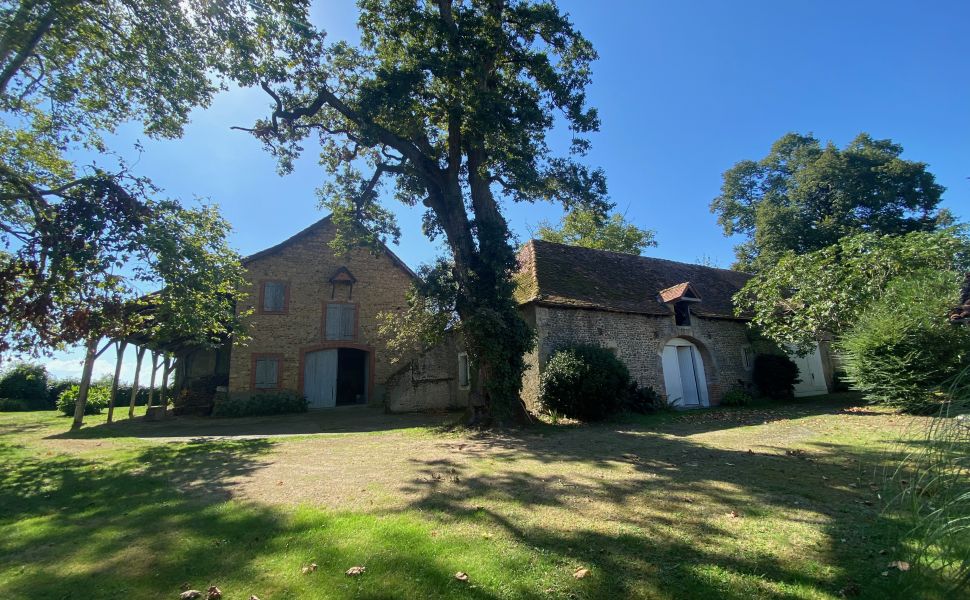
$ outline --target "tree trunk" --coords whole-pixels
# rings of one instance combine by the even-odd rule
[[[139,389],[139,382],[140,372],[146,348],[143,346],[138,348],[136,356],[136,368],[131,391],[129,411],[128,415],[130,419],[134,417],[135,408]]]
[[[152,365],[149,390],[146,411],[153,405],[155,389],[156,375],[158,367],[158,354],[156,350],[151,350]]]
[[[117,391],[118,391],[120,375],[122,367],[124,355],[127,345],[127,341],[118,341],[116,366],[112,383],[108,409],[107,423],[111,424],[113,420],[113,413],[115,406]]]
[[[76,401],[74,417],[72,425],[72,429],[77,429],[82,426],[85,409],[93,371],[93,366],[97,356],[97,352],[98,338],[92,337],[87,342],[84,362],[77,400]]]
[[[162,384],[160,390],[160,404],[163,408],[167,406],[168,399],[167,394],[168,389],[169,376],[171,369],[171,358],[169,354],[165,352],[164,356]]]

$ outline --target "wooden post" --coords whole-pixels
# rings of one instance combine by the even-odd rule
[[[152,365],[149,390],[146,411],[153,405],[155,389],[156,374],[158,367],[158,353],[154,349],[150,351],[151,353]]]
[[[139,382],[140,372],[146,348],[142,346],[138,348],[136,356],[136,366],[131,393],[129,411],[129,419],[134,417],[135,406],[139,389]]]
[[[76,400],[74,419],[72,425],[72,429],[77,429],[82,426],[88,391],[90,386],[94,363],[97,357],[97,352],[98,338],[92,337],[87,341],[84,362],[78,396]]]
[[[123,340],[117,342],[117,351],[116,366],[113,379],[109,401],[107,420],[108,424],[112,423],[114,410],[124,355],[127,345],[127,341]]]
[[[168,398],[167,397],[167,389],[171,367],[171,357],[169,353],[165,352],[164,355],[164,362],[162,382],[160,393],[160,405],[164,409],[167,405]]]

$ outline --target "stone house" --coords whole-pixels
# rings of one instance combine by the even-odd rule
[[[327,216],[281,243],[243,259],[247,274],[246,299],[236,310],[249,311],[250,339],[244,344],[228,344],[217,350],[194,349],[178,357],[180,385],[209,376],[227,383],[227,393],[246,395],[279,393],[305,395],[312,409],[369,403],[396,412],[466,407],[472,375],[468,357],[453,336],[424,354],[392,357],[378,330],[378,314],[405,311],[407,290],[417,275],[386,247],[379,254],[360,248],[339,256],[330,247],[336,228]],[[551,354],[565,343],[586,342],[613,349],[640,385],[653,387],[672,404],[686,408],[715,405],[731,386],[750,384],[754,352],[748,339],[747,318],[735,316],[731,299],[749,277],[743,273],[659,259],[581,248],[533,240],[520,249],[517,298],[524,318],[537,331],[537,347],[525,358],[529,367],[523,380],[523,398],[529,408],[536,408],[540,375]],[[824,370],[818,366],[822,394],[827,388]],[[813,368],[812,357],[807,357],[803,370]]]
[[[248,317],[250,338],[245,344],[227,345],[217,350],[194,349],[181,357],[183,383],[209,376],[225,378],[229,395],[282,393],[305,395],[311,408],[364,404],[383,405],[394,411],[449,408],[462,400],[468,377],[458,378],[458,349],[450,342],[424,356],[392,357],[379,333],[378,313],[402,312],[406,306],[405,293],[417,275],[388,248],[378,253],[358,248],[339,256],[329,247],[336,229],[328,216],[286,240],[243,259],[247,272],[246,299],[236,310],[252,312]]]
[[[519,251],[518,298],[524,318],[537,332],[536,348],[526,357],[530,367],[523,382],[523,398],[529,408],[537,406],[540,376],[551,355],[566,343],[587,343],[610,348],[626,364],[639,386],[651,386],[672,405],[685,408],[717,405],[724,393],[733,387],[750,385],[755,352],[748,337],[747,318],[735,315],[732,298],[750,276],[739,272],[699,265],[531,240]],[[800,360],[803,380],[795,394],[808,395],[827,392],[826,374],[819,351]]]

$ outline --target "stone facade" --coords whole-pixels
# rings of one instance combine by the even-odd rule
[[[571,343],[588,343],[612,349],[627,366],[639,386],[649,386],[665,397],[665,387],[661,359],[664,346],[673,338],[681,338],[691,342],[698,348],[703,359],[710,403],[716,405],[725,391],[738,384],[750,385],[751,371],[743,356],[744,348],[749,346],[745,321],[693,316],[689,327],[675,326],[674,315],[664,316],[549,306],[533,303],[523,307],[523,316],[537,331],[537,348],[525,357],[529,368],[523,382],[523,399],[531,409],[536,409],[539,392],[539,376],[549,358],[558,348]]]
[[[254,390],[253,364],[258,357],[279,357],[280,366],[278,390],[303,394],[304,354],[317,350],[335,348],[350,348],[367,352],[367,402],[383,405],[386,382],[402,366],[391,363],[386,347],[378,333],[378,313],[403,311],[406,305],[405,294],[415,275],[388,251],[377,255],[362,249],[353,250],[342,256],[336,255],[328,245],[334,235],[333,225],[325,219],[283,243],[246,259],[248,286],[247,299],[237,310],[253,312],[248,318],[250,341],[232,348],[229,369],[229,392],[248,392]],[[349,304],[357,307],[352,340],[327,341],[324,334],[327,304],[332,302]],[[283,310],[274,314],[261,311],[260,301],[264,282],[282,282],[286,288]],[[346,269],[356,281],[330,281],[341,268]]]

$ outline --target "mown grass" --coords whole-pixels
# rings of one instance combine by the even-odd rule
[[[136,429],[96,427],[67,435],[68,421],[41,413],[0,415],[0,598],[176,598],[184,582],[199,590],[217,584],[227,598],[460,598],[923,598],[944,597],[932,575],[887,569],[888,562],[907,558],[906,521],[881,509],[882,483],[874,479],[894,461],[898,437],[918,424],[914,419],[865,410],[846,412],[844,397],[790,405],[629,418],[596,426],[536,427],[493,434],[453,431],[443,434],[432,427],[405,430],[408,439],[487,444],[487,450],[464,460],[425,460],[415,451],[416,473],[403,476],[404,508],[368,510],[340,507],[243,502],[232,498],[234,481],[260,475],[284,443],[313,449],[313,437],[159,442],[129,436]],[[339,443],[365,444],[379,452],[382,433],[341,434]],[[350,578],[343,573],[353,565],[367,566],[364,575]],[[457,570],[469,573],[468,583],[454,579]],[[590,572],[580,580],[572,575],[581,566]],[[318,564],[315,572],[303,574],[302,565]],[[353,479],[356,473],[350,464],[343,477]]]

